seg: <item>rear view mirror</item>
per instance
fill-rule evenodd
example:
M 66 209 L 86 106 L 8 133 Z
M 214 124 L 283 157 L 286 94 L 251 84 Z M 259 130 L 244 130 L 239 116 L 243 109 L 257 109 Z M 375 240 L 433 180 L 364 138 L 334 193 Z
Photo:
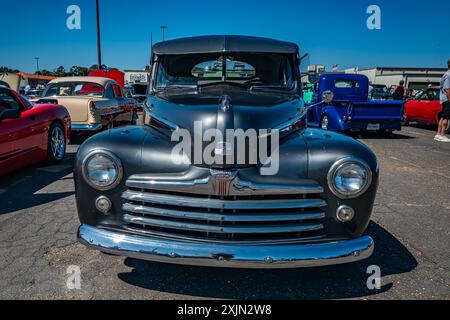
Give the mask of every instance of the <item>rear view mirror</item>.
M 18 110 L 12 109 L 5 109 L 7 110 L 3 110 L 0 114 L 0 120 L 7 119 L 15 119 L 20 118 L 21 114 L 22 113 Z

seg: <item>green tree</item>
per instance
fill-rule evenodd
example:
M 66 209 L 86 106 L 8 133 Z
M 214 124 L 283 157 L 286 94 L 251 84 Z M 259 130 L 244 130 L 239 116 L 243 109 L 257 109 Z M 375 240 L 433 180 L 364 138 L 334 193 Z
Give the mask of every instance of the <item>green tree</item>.
M 98 69 L 98 65 L 96 64 L 94 65 L 93 65 L 89 68 L 88 72 L 90 72 Z M 106 65 L 102 64 L 102 69 L 106 69 L 107 67 Z
M 16 73 L 20 72 L 19 70 L 15 69 L 10 69 L 9 67 L 1 66 L 0 67 L 0 73 Z
M 44 69 L 42 70 L 38 71 L 40 72 L 35 72 L 36 75 L 50 76 L 54 76 L 54 73 L 48 70 Z
M 64 77 L 67 76 L 66 70 L 65 70 L 64 66 L 60 66 L 54 70 L 54 76 L 60 77 Z
M 85 67 L 77 66 L 72 66 L 69 71 L 69 74 L 72 76 L 87 76 L 89 72 L 89 69 Z

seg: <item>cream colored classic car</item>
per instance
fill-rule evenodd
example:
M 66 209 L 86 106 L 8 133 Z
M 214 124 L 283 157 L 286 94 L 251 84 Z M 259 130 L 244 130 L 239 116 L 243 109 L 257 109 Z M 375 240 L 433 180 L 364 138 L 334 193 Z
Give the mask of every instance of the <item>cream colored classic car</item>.
M 123 92 L 119 84 L 115 81 L 107 78 L 95 77 L 65 77 L 52 80 L 47 86 L 42 97 L 37 103 L 45 103 L 52 102 L 63 105 L 68 109 L 72 120 L 72 125 L 71 127 L 73 131 L 97 131 L 108 128 L 125 125 L 134 124 L 136 117 L 136 102 L 132 99 L 124 97 Z

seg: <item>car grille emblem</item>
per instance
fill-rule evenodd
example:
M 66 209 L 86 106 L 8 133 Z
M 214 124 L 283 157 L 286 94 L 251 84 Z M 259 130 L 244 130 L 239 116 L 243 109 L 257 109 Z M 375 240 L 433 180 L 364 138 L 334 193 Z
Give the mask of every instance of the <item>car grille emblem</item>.
M 233 181 L 236 177 L 237 174 L 236 171 L 228 171 L 210 170 L 211 178 L 212 183 L 214 191 L 217 196 L 228 196 L 230 193 L 230 189 L 232 185 Z

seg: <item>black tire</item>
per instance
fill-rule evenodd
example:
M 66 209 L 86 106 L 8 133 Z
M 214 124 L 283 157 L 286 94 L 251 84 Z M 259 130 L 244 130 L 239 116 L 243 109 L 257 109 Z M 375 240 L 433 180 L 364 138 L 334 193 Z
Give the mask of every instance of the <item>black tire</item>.
M 47 157 L 46 162 L 49 164 L 54 164 L 59 163 L 63 161 L 66 153 L 66 139 L 64 127 L 60 123 L 56 122 L 51 125 L 49 132 L 48 138 L 47 153 Z
M 329 126 L 329 119 L 327 115 L 323 115 L 320 121 L 320 129 L 324 130 L 328 130 Z

